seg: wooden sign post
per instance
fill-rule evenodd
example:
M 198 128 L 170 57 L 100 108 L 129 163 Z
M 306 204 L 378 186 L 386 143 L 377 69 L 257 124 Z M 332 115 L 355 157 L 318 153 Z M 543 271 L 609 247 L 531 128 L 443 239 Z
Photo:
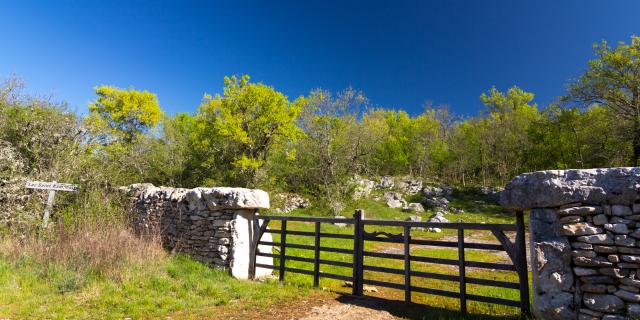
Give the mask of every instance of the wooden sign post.
M 49 190 L 48 199 L 43 218 L 43 223 L 42 227 L 47 229 L 49 219 L 53 205 L 56 191 L 62 191 L 75 192 L 79 190 L 79 186 L 78 185 L 62 183 L 58 183 L 55 181 L 51 182 L 31 181 L 26 182 L 26 188 L 34 189 L 38 189 Z

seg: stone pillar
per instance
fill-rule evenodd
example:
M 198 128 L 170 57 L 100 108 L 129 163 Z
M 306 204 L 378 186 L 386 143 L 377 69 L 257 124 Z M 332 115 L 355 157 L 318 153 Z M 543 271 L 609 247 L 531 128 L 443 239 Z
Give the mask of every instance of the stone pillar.
M 536 319 L 640 319 L 640 241 L 640 167 L 578 170 L 561 170 L 543 171 L 523 174 L 513 179 L 501 194 L 501 204 L 515 210 L 530 210 L 529 227 L 533 290 L 532 295 L 534 300 L 532 311 Z
M 249 262 L 258 221 L 255 217 L 260 209 L 269 209 L 269 195 L 262 190 L 238 188 L 198 188 L 190 189 L 158 187 L 148 184 L 137 184 L 121 189 L 132 198 L 134 205 L 132 216 L 134 229 L 141 234 L 155 234 L 159 235 L 164 247 L 174 252 L 184 253 L 199 261 L 215 267 L 228 268 L 234 277 L 242 279 L 249 279 Z M 256 268 L 256 279 L 271 274 L 271 269 Z M 273 258 L 259 257 L 258 262 L 262 264 L 273 265 Z M 271 246 L 261 246 L 261 252 L 271 252 Z M 271 241 L 271 234 L 267 233 L 263 236 L 263 241 Z
M 237 210 L 234 215 L 232 231 L 233 242 L 232 251 L 232 256 L 230 264 L 231 273 L 235 278 L 242 279 L 250 279 L 250 274 L 249 269 L 251 261 L 251 254 L 254 248 L 256 233 L 259 228 L 258 223 L 260 221 L 255 218 L 258 213 L 254 210 Z M 272 274 L 272 269 L 256 267 L 255 279 L 258 279 Z M 270 257 L 258 256 L 256 263 L 263 264 L 273 265 L 273 258 Z M 272 246 L 260 245 L 260 251 L 271 253 Z M 263 241 L 272 242 L 271 233 L 265 233 L 262 237 Z

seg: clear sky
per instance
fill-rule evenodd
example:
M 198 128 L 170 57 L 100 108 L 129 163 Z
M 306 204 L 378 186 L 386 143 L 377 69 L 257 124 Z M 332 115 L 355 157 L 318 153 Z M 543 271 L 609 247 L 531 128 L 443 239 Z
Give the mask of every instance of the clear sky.
M 67 101 L 73 110 L 85 113 L 87 104 L 93 97 L 93 86 L 104 84 L 148 90 L 157 93 L 163 109 L 170 113 L 195 111 L 204 93 L 220 93 L 224 75 L 249 73 L 253 80 L 271 85 L 293 99 L 318 87 L 336 91 L 351 86 L 364 91 L 374 105 L 404 109 L 414 114 L 420 112 L 425 101 L 449 105 L 455 113 L 474 115 L 482 107 L 477 96 L 494 86 L 503 91 L 514 84 L 535 93 L 538 104 L 544 106 L 563 92 L 566 82 L 579 75 L 592 55 L 592 43 L 605 39 L 612 43 L 628 40 L 632 34 L 640 35 L 640 1 L 512 1 L 302 1 L 57 1 L 0 0 L 0 78 L 16 74 L 25 80 L 30 92 L 51 96 L 58 101 Z

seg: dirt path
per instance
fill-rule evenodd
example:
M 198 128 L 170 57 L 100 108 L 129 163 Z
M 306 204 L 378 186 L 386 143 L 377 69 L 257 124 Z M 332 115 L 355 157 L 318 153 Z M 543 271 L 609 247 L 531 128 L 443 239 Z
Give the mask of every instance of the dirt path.
M 388 311 L 380 310 L 379 306 L 373 301 L 366 299 L 361 299 L 353 298 L 349 301 L 342 302 L 336 301 L 328 301 L 319 306 L 312 308 L 309 314 L 299 319 L 302 320 L 390 320 L 401 319 L 391 315 Z
M 384 309 L 389 307 L 370 299 L 361 297 L 344 296 L 331 292 L 314 292 L 307 296 L 284 303 L 275 304 L 265 308 L 248 309 L 242 308 L 226 308 L 213 317 L 215 319 L 244 320 L 262 320 L 266 319 L 283 320 L 389 320 L 403 319 L 394 316 Z

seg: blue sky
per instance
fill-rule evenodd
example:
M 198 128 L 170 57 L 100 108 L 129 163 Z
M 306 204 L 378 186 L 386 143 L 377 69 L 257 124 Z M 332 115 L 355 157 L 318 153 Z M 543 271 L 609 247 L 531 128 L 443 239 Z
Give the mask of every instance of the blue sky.
M 562 93 L 567 82 L 579 75 L 592 55 L 592 43 L 605 39 L 612 43 L 629 40 L 631 35 L 640 33 L 640 1 L 325 1 L 146 1 L 0 1 L 0 78 L 16 74 L 24 79 L 31 93 L 50 96 L 59 101 L 67 101 L 73 110 L 85 113 L 87 104 L 93 97 L 93 86 L 104 84 L 148 90 L 157 94 L 163 109 L 170 113 L 195 111 L 204 93 L 220 93 L 224 75 L 249 73 L 253 80 L 270 84 L 293 99 L 319 87 L 335 91 L 350 86 L 364 91 L 374 105 L 406 110 L 414 114 L 420 112 L 425 101 L 448 105 L 456 113 L 473 115 L 482 107 L 477 96 L 494 86 L 503 90 L 515 84 L 536 94 L 536 102 L 543 106 Z

